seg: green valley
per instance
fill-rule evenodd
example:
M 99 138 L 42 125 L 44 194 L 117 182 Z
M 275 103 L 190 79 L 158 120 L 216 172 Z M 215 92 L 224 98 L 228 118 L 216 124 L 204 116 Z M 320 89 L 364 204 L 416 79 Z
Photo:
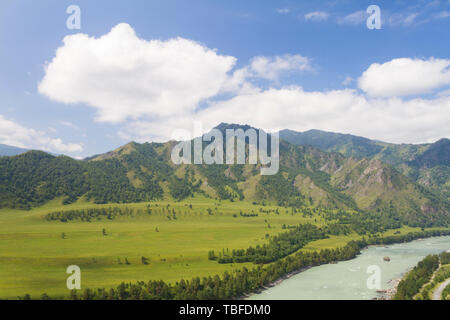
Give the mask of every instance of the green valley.
M 258 289 L 288 273 L 306 267 L 354 258 L 366 245 L 408 241 L 421 237 L 440 235 L 450 233 L 450 204 L 446 197 L 405 174 L 399 169 L 379 159 L 350 157 L 337 151 L 325 151 L 310 145 L 298 145 L 280 140 L 280 170 L 276 175 L 260 176 L 260 164 L 174 165 L 169 157 L 176 142 L 139 144 L 132 142 L 110 152 L 80 160 L 33 151 L 10 157 L 0 157 L 0 298 L 67 298 L 71 295 L 88 299 L 176 299 L 234 298 Z M 76 293 L 66 288 L 66 269 L 70 264 L 81 267 L 83 291 Z M 251 127 L 221 124 L 217 128 L 221 130 Z M 249 153 L 250 141 L 245 141 L 245 151 Z
M 69 294 L 65 282 L 67 265 L 79 265 L 82 271 L 82 286 L 91 288 L 116 286 L 122 282 L 135 282 L 141 280 L 163 280 L 169 282 L 218 274 L 246 266 L 250 267 L 252 263 L 232 264 L 222 264 L 209 260 L 207 256 L 209 249 L 218 253 L 228 249 L 239 249 L 266 243 L 268 238 L 283 231 L 283 225 L 293 225 L 313 223 L 320 227 L 324 225 L 324 219 L 316 215 L 304 217 L 301 213 L 293 214 L 283 207 L 254 205 L 247 202 L 218 201 L 199 197 L 180 202 L 164 201 L 113 206 L 124 209 L 128 208 L 135 211 L 132 215 L 125 215 L 111 220 L 107 218 L 88 221 L 75 220 L 64 222 L 47 220 L 47 214 L 60 211 L 112 207 L 108 205 L 89 204 L 81 201 L 63 207 L 60 200 L 54 200 L 42 207 L 27 211 L 4 209 L 0 210 L 0 298 L 14 298 L 28 294 L 37 299 L 44 292 L 52 296 Z M 359 236 L 354 234 L 339 238 L 341 242 L 326 245 L 332 248 Z M 255 217 L 240 217 L 239 212 L 258 213 Z M 142 263 L 142 256 L 148 259 L 148 265 Z M 147 213 L 149 203 L 152 213 Z M 177 219 L 172 219 L 174 210 Z M 106 236 L 101 232 L 105 228 Z

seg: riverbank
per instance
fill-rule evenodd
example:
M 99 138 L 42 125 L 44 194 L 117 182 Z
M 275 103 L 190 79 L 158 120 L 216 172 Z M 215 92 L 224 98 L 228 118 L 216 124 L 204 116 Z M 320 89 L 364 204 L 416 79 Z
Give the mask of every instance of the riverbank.
M 309 266 L 291 272 L 268 284 L 256 290 L 255 292 L 247 294 L 244 295 L 236 298 L 235 300 L 245 300 L 256 294 L 258 294 L 262 292 L 278 285 L 284 281 L 300 273 L 310 269 L 311 268 L 313 268 Z
M 263 289 L 267 289 L 273 287 L 290 278 L 300 273 L 310 269 L 311 268 L 313 267 L 309 266 L 307 267 L 305 267 L 298 270 L 293 271 L 280 278 L 265 286 Z
M 329 263 L 291 273 L 286 277 L 280 278 L 245 298 L 249 299 L 357 299 L 378 299 L 382 300 L 391 299 L 395 294 L 397 286 L 401 279 L 420 259 L 431 251 L 441 249 L 434 249 L 433 243 L 442 241 L 450 244 L 450 238 L 442 237 L 431 238 L 416 234 L 413 240 L 425 238 L 421 241 L 408 242 L 400 241 L 393 246 L 377 245 L 364 246 L 360 253 L 350 260 L 341 261 L 336 264 Z M 383 286 L 378 293 L 365 287 L 368 275 L 366 268 L 372 265 L 378 265 L 382 271 Z M 382 260 L 386 256 L 391 256 L 391 262 Z M 436 246 L 446 248 L 448 244 L 444 243 Z M 373 259 L 367 259 L 366 254 L 374 255 Z M 346 287 L 353 286 L 357 292 L 353 294 L 351 288 Z M 343 287 L 343 295 L 338 294 Z M 392 239 L 389 239 L 389 244 L 393 244 Z M 336 295 L 329 293 L 336 291 Z M 393 267 L 397 264 L 399 268 Z M 380 238 L 374 241 L 379 242 Z
M 388 281 L 388 284 L 392 286 L 392 287 L 387 289 L 384 295 L 380 300 L 392 300 L 395 295 L 396 294 L 398 285 L 402 279 L 402 277 L 398 278 L 395 278 Z

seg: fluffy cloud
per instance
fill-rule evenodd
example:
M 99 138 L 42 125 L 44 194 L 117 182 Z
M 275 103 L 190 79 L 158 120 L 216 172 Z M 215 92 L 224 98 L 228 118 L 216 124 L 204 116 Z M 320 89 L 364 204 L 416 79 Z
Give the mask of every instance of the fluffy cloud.
M 344 80 L 343 80 L 341 84 L 345 86 L 347 86 L 353 82 L 355 80 L 352 77 L 348 76 L 346 76 Z
M 430 142 L 450 135 L 448 124 L 450 120 L 450 97 L 446 89 L 433 98 L 418 98 L 406 100 L 395 96 L 407 93 L 417 93 L 431 81 L 427 75 L 434 73 L 423 70 L 417 71 L 420 76 L 413 74 L 402 74 L 402 72 L 411 72 L 411 66 L 376 76 L 372 65 L 359 80 L 360 87 L 370 94 L 366 95 L 350 89 L 327 91 L 305 91 L 299 86 L 263 89 L 254 86 L 251 90 L 238 92 L 233 98 L 211 102 L 203 109 L 183 118 L 175 116 L 157 122 L 149 121 L 141 121 L 128 124 L 121 132 L 122 137 L 142 141 L 156 140 L 163 141 L 170 139 L 173 132 L 179 129 L 192 130 L 194 121 L 202 121 L 204 132 L 221 122 L 248 124 L 268 130 L 275 130 L 287 128 L 301 131 L 311 129 L 319 129 L 354 134 L 394 143 L 409 143 Z M 433 69 L 442 71 L 447 67 L 441 62 L 431 59 L 426 62 L 436 63 L 441 67 Z M 246 76 L 244 72 L 239 78 L 235 83 L 241 83 Z M 415 87 L 417 79 L 423 79 L 419 88 Z M 394 60 L 381 66 L 397 65 Z M 398 59 L 396 60 L 416 61 L 411 59 Z M 344 82 L 348 83 L 352 79 L 348 77 Z M 411 82 L 406 84 L 398 79 Z
M 404 58 L 399 58 L 382 64 L 374 63 L 363 73 L 358 82 L 359 87 L 371 96 L 383 97 L 396 96 L 404 96 L 428 93 L 443 86 L 450 85 L 450 60 L 446 59 L 436 59 L 432 58 L 427 60 Z
M 180 114 L 192 112 L 200 102 L 217 94 L 227 79 L 227 74 L 234 66 L 236 59 L 230 56 L 222 56 L 200 44 L 191 40 L 179 38 L 162 41 L 156 40 L 148 41 L 138 38 L 133 29 L 127 24 L 123 23 L 114 27 L 110 32 L 99 38 L 90 37 L 84 34 L 67 35 L 52 61 L 46 66 L 45 75 L 38 88 L 40 93 L 54 100 L 66 103 L 84 103 L 97 109 L 99 121 L 119 122 L 129 118 L 137 118 L 143 115 L 157 117 L 170 115 L 176 113 Z
M 201 130 L 201 132 L 194 132 L 197 129 L 193 127 L 199 122 L 203 126 L 203 122 L 198 119 L 196 114 L 192 114 L 181 118 L 177 116 L 170 117 L 154 121 L 143 119 L 130 122 L 126 124 L 119 130 L 118 134 L 120 138 L 126 141 L 146 142 L 150 141 L 159 142 L 166 142 L 172 139 L 179 140 L 179 137 L 174 137 L 178 131 L 183 130 L 189 132 L 191 136 L 199 136 L 207 130 Z M 189 136 L 184 139 L 191 139 Z
M 44 132 L 25 127 L 11 120 L 7 119 L 0 115 L 0 143 L 25 148 L 38 149 L 60 153 L 66 153 L 81 152 L 83 148 L 82 144 L 65 143 L 59 138 L 52 138 L 46 135 Z
M 250 60 L 249 64 L 239 69 L 234 69 L 236 58 L 222 55 L 194 41 L 178 38 L 165 41 L 139 39 L 129 25 L 122 23 L 100 38 L 94 38 L 81 34 L 65 37 L 63 46 L 58 49 L 55 58 L 46 66 L 46 74 L 39 86 L 39 91 L 52 99 L 68 103 L 86 103 L 98 110 L 98 120 L 113 122 L 125 121 L 118 133 L 123 140 L 150 141 L 166 141 L 179 129 L 192 130 L 194 121 L 201 121 L 205 131 L 221 122 L 245 123 L 268 130 L 288 128 L 295 130 L 319 129 L 355 134 L 390 142 L 422 142 L 450 136 L 448 125 L 450 121 L 450 97 L 445 93 L 445 86 L 449 84 L 449 60 L 435 59 L 424 60 L 407 58 L 397 59 L 381 64 L 372 64 L 359 78 L 358 85 L 366 94 L 359 93 L 355 90 L 305 91 L 299 86 L 287 87 L 278 83 L 283 73 L 309 71 L 313 70 L 310 59 L 300 55 L 283 55 L 272 57 L 256 57 Z M 444 90 L 434 98 L 420 98 L 405 100 L 398 97 L 430 92 L 440 88 Z M 365 20 L 365 12 L 358 12 L 346 17 L 341 23 L 357 24 Z M 277 83 L 277 88 L 263 89 L 257 79 L 263 79 Z M 55 138 L 42 144 L 56 148 L 63 148 Z M 50 139 L 41 133 L 34 133 L 42 139 Z M 348 76 L 343 85 L 348 85 L 351 80 Z
M 58 49 L 54 58 L 45 68 L 45 75 L 38 87 L 39 92 L 54 100 L 66 103 L 84 103 L 97 109 L 97 120 L 105 122 L 121 122 L 129 119 L 138 120 L 144 117 L 159 119 L 164 119 L 175 114 L 182 116 L 192 114 L 201 102 L 225 92 L 248 92 L 256 90 L 249 80 L 256 78 L 277 81 L 282 72 L 312 70 L 309 59 L 300 55 L 287 55 L 271 57 L 254 57 L 248 66 L 232 71 L 237 58 L 217 54 L 217 52 L 191 40 L 180 38 L 164 41 L 154 40 L 148 41 L 138 38 L 133 29 L 127 24 L 123 23 L 116 26 L 107 34 L 99 38 L 90 37 L 84 34 L 71 35 L 64 38 L 63 45 Z
M 367 17 L 368 16 L 366 12 L 361 10 L 362 11 L 357 11 L 340 18 L 339 17 L 337 21 L 339 24 L 358 25 L 363 23 L 366 21 Z
M 197 119 L 201 119 L 207 129 L 217 124 L 216 122 L 245 123 L 268 130 L 275 130 L 287 128 L 301 131 L 311 129 L 317 129 L 354 134 L 390 142 L 401 143 L 412 143 L 434 141 L 440 138 L 450 136 L 448 124 L 450 120 L 450 97 L 441 97 L 433 99 L 414 99 L 406 101 L 398 98 L 380 99 L 370 99 L 349 89 L 324 92 L 307 92 L 298 87 L 278 89 L 272 89 L 246 95 L 241 95 L 229 100 L 215 103 L 209 108 L 197 115 Z
M 252 80 L 258 80 L 263 79 L 277 83 L 282 75 L 291 72 L 313 71 L 314 70 L 311 64 L 311 60 L 308 58 L 297 54 L 295 55 L 286 54 L 284 55 L 271 57 L 259 56 L 252 58 L 249 64 L 242 68 L 235 70 L 231 76 L 227 80 L 222 87 L 221 92 L 236 94 L 245 94 L 259 92 L 261 89 L 253 84 Z
M 393 26 L 409 26 L 416 22 L 416 18 L 420 15 L 419 14 L 414 12 L 412 13 L 398 13 L 386 14 L 387 16 L 385 20 L 386 23 Z
M 327 12 L 319 11 L 314 11 L 316 12 L 311 12 L 304 15 L 305 20 L 310 21 L 324 21 L 328 19 L 329 15 Z
M 248 68 L 249 76 L 271 80 L 277 80 L 281 73 L 288 71 L 311 71 L 312 69 L 309 58 L 299 55 L 282 55 L 284 56 L 267 57 L 261 56 L 255 57 L 251 60 L 250 65 Z
M 299 87 L 278 88 L 238 95 L 233 98 L 213 103 L 209 107 L 183 119 L 176 117 L 157 122 L 147 121 L 140 121 L 131 123 L 121 130 L 121 137 L 127 140 L 146 141 L 168 141 L 175 131 L 181 129 L 192 132 L 195 121 L 201 121 L 204 133 L 221 122 L 247 124 L 270 131 L 275 131 L 287 128 L 300 131 L 315 129 L 353 134 L 394 143 L 408 143 L 433 142 L 443 137 L 450 137 L 450 132 L 448 126 L 450 122 L 450 96 L 443 96 L 433 99 L 414 99 L 406 101 L 399 98 L 379 99 L 372 99 L 349 89 L 324 92 L 315 91 L 309 92 Z

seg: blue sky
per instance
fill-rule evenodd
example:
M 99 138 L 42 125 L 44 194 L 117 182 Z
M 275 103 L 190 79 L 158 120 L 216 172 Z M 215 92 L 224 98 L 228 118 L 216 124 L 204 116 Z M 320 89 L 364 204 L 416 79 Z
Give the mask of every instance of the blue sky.
M 35 1 L 7 0 L 0 3 L 0 143 L 40 149 L 82 157 L 111 150 L 130 141 L 165 141 L 178 129 L 191 130 L 194 121 L 201 121 L 204 131 L 223 121 L 245 123 L 271 130 L 287 128 L 303 131 L 312 128 L 356 134 L 391 142 L 430 142 L 442 137 L 449 137 L 450 109 L 450 1 L 332 1 L 90 1 Z M 366 25 L 368 5 L 378 5 L 381 10 L 382 26 L 380 30 L 369 30 Z M 66 27 L 67 7 L 74 4 L 81 8 L 81 30 L 71 30 Z M 100 66 L 93 57 L 100 52 L 105 58 Z M 63 49 L 58 60 L 54 57 L 58 47 Z M 66 44 L 62 43 L 65 36 L 74 36 Z M 99 37 L 110 34 L 104 42 Z M 121 54 L 129 48 L 130 54 Z

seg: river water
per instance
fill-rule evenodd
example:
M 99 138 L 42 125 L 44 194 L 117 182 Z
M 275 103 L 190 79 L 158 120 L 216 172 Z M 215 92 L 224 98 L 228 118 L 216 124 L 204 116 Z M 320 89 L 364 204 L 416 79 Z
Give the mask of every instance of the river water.
M 370 276 L 369 284 L 373 284 L 376 273 L 380 275 L 380 290 L 386 290 L 394 286 L 394 279 L 401 278 L 403 274 L 413 267 L 428 254 L 435 254 L 450 249 L 450 236 L 417 240 L 407 243 L 396 244 L 385 246 L 372 246 L 364 250 L 354 259 L 346 261 L 314 267 L 297 274 L 262 292 L 247 299 L 275 300 L 279 299 L 288 300 L 294 300 L 311 299 L 315 300 L 328 299 L 337 300 L 360 299 L 372 299 L 380 296 L 376 288 L 369 289 L 367 283 Z M 390 257 L 390 262 L 384 261 L 383 257 Z M 381 272 L 374 273 L 373 269 Z

